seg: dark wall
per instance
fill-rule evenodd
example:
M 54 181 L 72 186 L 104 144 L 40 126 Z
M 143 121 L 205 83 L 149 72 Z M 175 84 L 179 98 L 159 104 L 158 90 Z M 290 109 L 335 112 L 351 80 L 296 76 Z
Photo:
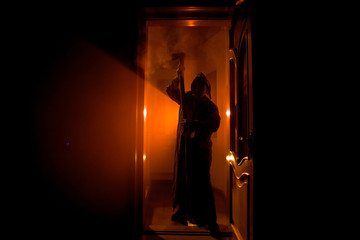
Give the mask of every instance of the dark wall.
M 80 236 L 122 236 L 125 232 L 134 234 L 134 178 L 136 87 L 137 8 L 130 8 L 131 16 L 120 15 L 110 11 L 89 13 L 85 11 L 32 11 L 27 13 L 19 25 L 13 55 L 16 60 L 15 81 L 12 83 L 17 92 L 12 101 L 16 110 L 17 142 L 12 155 L 15 172 L 11 180 L 14 201 L 11 205 L 12 226 L 20 230 L 16 234 L 45 237 L 66 236 L 71 233 Z
M 138 26 L 137 11 L 142 6 L 159 6 L 168 5 L 168 1 L 150 1 L 124 6 L 48 6 L 40 11 L 38 6 L 24 6 L 7 19 L 13 26 L 5 37 L 11 44 L 3 45 L 10 53 L 9 61 L 13 66 L 9 80 L 11 87 L 6 99 L 6 105 L 10 106 L 10 137 L 7 141 L 10 154 L 8 158 L 14 170 L 7 179 L 6 185 L 10 186 L 9 224 L 16 229 L 12 233 L 46 237 L 67 236 L 71 232 L 80 236 L 106 235 L 121 236 L 126 232 L 134 233 L 134 179 L 136 74 L 136 54 Z M 310 73 L 314 68 L 313 49 L 309 48 L 307 35 L 298 34 L 304 31 L 303 22 L 294 21 L 294 8 L 274 6 L 269 2 L 266 7 L 253 1 L 254 121 L 256 143 L 255 184 L 254 232 L 257 236 L 270 234 L 281 226 L 290 230 L 294 226 L 291 221 L 276 222 L 273 218 L 292 219 L 303 210 L 294 203 L 306 199 L 310 192 L 301 185 L 286 184 L 292 180 L 299 181 L 295 174 L 302 176 L 301 163 L 314 148 L 306 136 L 313 136 L 312 120 L 317 110 L 308 94 L 318 93 L 316 76 Z M 219 5 L 232 6 L 234 1 L 220 1 Z M 189 1 L 178 1 L 173 5 L 188 5 Z M 217 5 L 200 1 L 193 5 Z
M 327 11 L 322 6 L 289 4 L 269 2 L 260 5 L 252 1 L 253 19 L 252 23 L 253 37 L 254 115 L 255 142 L 254 159 L 254 202 L 254 235 L 256 239 L 264 239 L 268 234 L 280 239 L 295 238 L 305 238 L 311 235 L 310 230 L 319 229 L 320 222 L 329 215 L 329 209 L 325 206 L 331 197 L 325 195 L 329 178 L 324 176 L 325 169 L 333 163 L 333 153 L 337 148 L 333 146 L 331 134 L 337 132 L 341 126 L 337 123 L 331 123 L 335 118 L 335 114 L 330 109 L 336 106 L 328 95 L 330 86 L 337 81 L 333 70 L 337 68 L 331 62 L 336 61 L 328 45 L 332 40 L 331 34 L 325 35 L 326 24 L 318 24 L 332 18 L 323 13 Z
M 8 36 L 11 43 L 11 59 L 14 60 L 11 83 L 14 92 L 11 98 L 12 109 L 15 119 L 12 124 L 17 127 L 11 135 L 15 144 L 11 144 L 11 161 L 14 171 L 10 178 L 12 202 L 9 206 L 11 220 L 10 225 L 16 229 L 23 229 L 15 233 L 44 237 L 66 236 L 70 232 L 79 236 L 110 235 L 115 237 L 130 233 L 135 236 L 134 216 L 135 206 L 134 200 L 135 182 L 134 176 L 136 120 L 136 100 L 138 12 L 142 6 L 162 6 L 169 5 L 166 1 L 140 2 L 118 6 L 74 6 L 56 5 L 41 6 L 24 6 L 15 13 L 11 21 L 15 24 Z M 217 5 L 199 1 L 195 5 Z M 172 5 L 190 5 L 180 1 Z M 233 3 L 223 2 L 221 4 L 228 5 Z

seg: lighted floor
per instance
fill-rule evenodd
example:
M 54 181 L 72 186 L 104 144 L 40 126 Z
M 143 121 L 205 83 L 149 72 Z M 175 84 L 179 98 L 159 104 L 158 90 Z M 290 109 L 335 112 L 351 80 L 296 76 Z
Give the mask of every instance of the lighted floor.
M 147 239 L 151 240 L 156 239 L 172 240 L 181 239 L 193 239 L 200 240 L 213 239 L 206 228 L 202 228 L 195 226 L 185 226 L 179 223 L 171 221 L 171 217 L 173 213 L 172 206 L 172 181 L 156 181 L 153 182 L 144 206 L 144 216 L 145 230 L 160 232 L 160 235 L 148 235 L 143 237 L 143 240 Z M 221 232 L 229 234 L 229 218 L 226 212 L 226 202 L 223 194 L 215 189 L 214 194 L 217 211 L 217 220 Z M 170 233 L 175 234 L 181 234 L 179 235 L 161 235 L 161 232 L 166 234 Z M 224 237 L 221 239 L 233 239 L 230 237 Z M 184 235 L 182 234 L 191 234 L 189 235 Z
M 210 236 L 193 236 L 175 235 L 159 235 L 151 236 L 147 235 L 149 236 L 144 236 L 143 235 L 142 240 L 213 240 L 216 239 Z M 233 240 L 237 238 L 229 237 L 222 237 L 221 240 Z

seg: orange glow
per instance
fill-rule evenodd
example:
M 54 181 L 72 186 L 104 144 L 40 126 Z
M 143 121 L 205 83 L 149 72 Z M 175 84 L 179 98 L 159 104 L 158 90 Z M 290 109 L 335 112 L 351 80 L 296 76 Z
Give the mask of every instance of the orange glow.
M 144 117 L 145 120 L 147 115 L 147 110 L 148 109 L 144 108 L 144 113 L 143 111 Z
M 226 159 L 230 164 L 230 162 L 234 162 L 235 160 L 234 156 L 232 152 L 229 152 L 227 156 L 226 155 Z
M 132 188 L 128 180 L 134 177 L 134 171 L 130 170 L 134 165 L 136 118 L 136 84 L 137 74 L 103 50 L 81 38 L 75 39 L 71 38 L 70 45 L 64 45 L 66 54 L 54 67 L 47 79 L 51 84 L 43 88 L 39 94 L 36 107 L 33 120 L 37 135 L 36 142 L 36 152 L 39 156 L 39 171 L 45 171 L 46 177 L 45 191 L 49 191 L 56 196 L 60 196 L 66 206 L 77 206 L 75 215 L 79 209 L 84 209 L 91 214 L 107 214 L 113 214 L 117 215 L 126 212 L 132 197 L 126 198 L 120 193 L 127 192 Z M 50 198 L 51 211 L 58 202 Z M 48 91 L 52 93 L 57 97 L 44 93 Z M 85 66 L 75 68 L 72 66 Z
M 197 20 L 188 20 L 187 22 L 187 26 L 191 27 L 196 26 L 197 26 L 196 21 Z
M 175 76 L 178 62 L 171 60 L 171 53 L 185 52 L 185 64 L 184 79 L 185 91 L 189 91 L 193 78 L 201 71 L 208 75 L 212 86 L 212 99 L 219 109 L 220 115 L 224 117 L 224 121 L 221 121 L 219 130 L 212 136 L 213 146 L 213 160 L 211 171 L 214 187 L 226 191 L 227 185 L 228 164 L 224 159 L 229 150 L 229 122 L 226 113 L 229 108 L 229 101 L 228 97 L 229 87 L 228 81 L 224 81 L 227 77 L 227 52 L 223 50 L 228 48 L 228 29 L 219 27 L 218 23 L 214 26 L 215 21 L 207 20 L 204 28 L 193 28 L 202 20 L 188 20 L 181 20 L 182 27 L 164 26 L 148 26 L 146 72 L 144 86 L 144 106 L 149 109 L 144 126 L 144 153 L 146 153 L 146 161 L 144 161 L 144 190 L 149 186 L 152 179 L 171 180 L 173 176 L 174 162 L 174 154 L 176 145 L 179 105 L 169 98 L 165 90 Z
M 175 150 L 176 140 L 176 136 L 179 106 L 173 101 L 162 91 L 157 88 L 154 83 L 154 78 L 148 78 L 145 85 L 145 95 L 146 107 L 144 110 L 144 116 L 146 119 L 144 131 L 144 153 L 146 153 L 146 159 L 143 159 L 145 165 L 144 168 L 153 178 L 161 175 L 166 175 L 171 176 L 173 168 L 173 158 Z M 147 108 L 151 109 L 151 115 L 148 111 Z
M 236 3 L 236 5 L 240 5 L 246 0 L 238 0 Z
M 191 221 L 187 220 L 187 226 L 193 227 L 197 227 L 198 225 L 195 224 L 190 222 Z
M 229 117 L 230 117 L 230 110 L 226 110 L 226 116 Z

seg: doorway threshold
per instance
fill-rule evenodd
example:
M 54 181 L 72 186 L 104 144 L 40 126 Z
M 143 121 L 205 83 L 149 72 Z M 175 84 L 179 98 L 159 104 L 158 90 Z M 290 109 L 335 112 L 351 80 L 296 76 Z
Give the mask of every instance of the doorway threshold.
M 208 236 L 210 233 L 208 229 L 204 227 L 195 226 L 175 225 L 150 225 L 144 230 L 143 234 L 148 235 L 181 235 L 202 236 Z M 220 231 L 222 236 L 232 236 L 232 232 L 230 228 L 227 226 L 223 225 L 219 225 Z
M 213 240 L 217 238 L 215 238 L 209 235 L 143 235 L 141 238 L 141 240 Z M 234 236 L 221 236 L 221 240 L 235 240 Z

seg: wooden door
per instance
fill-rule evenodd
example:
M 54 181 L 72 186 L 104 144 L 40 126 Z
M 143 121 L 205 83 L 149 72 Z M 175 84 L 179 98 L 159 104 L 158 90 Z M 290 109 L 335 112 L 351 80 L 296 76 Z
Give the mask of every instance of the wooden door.
M 231 203 L 230 207 L 231 211 L 231 221 L 232 227 L 238 239 L 242 239 L 246 240 L 253 239 L 252 231 L 253 227 L 253 155 L 252 151 L 253 133 L 253 115 L 252 92 L 252 69 L 251 62 L 252 58 L 251 49 L 251 30 L 250 11 L 245 4 L 236 7 L 234 12 L 231 30 L 230 31 L 230 48 L 229 52 L 230 56 L 230 106 L 231 110 L 230 127 L 230 138 L 231 136 L 230 152 L 227 158 L 230 165 Z

